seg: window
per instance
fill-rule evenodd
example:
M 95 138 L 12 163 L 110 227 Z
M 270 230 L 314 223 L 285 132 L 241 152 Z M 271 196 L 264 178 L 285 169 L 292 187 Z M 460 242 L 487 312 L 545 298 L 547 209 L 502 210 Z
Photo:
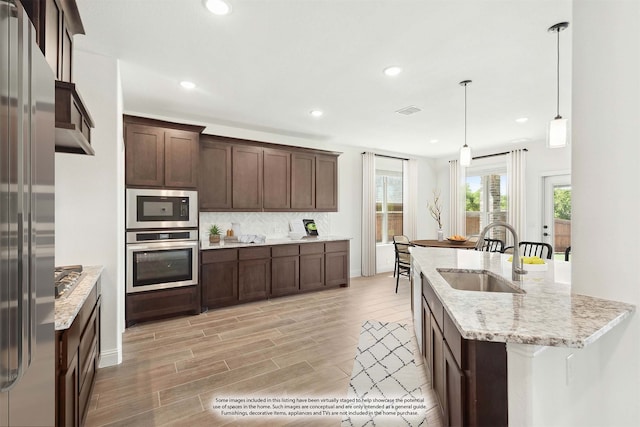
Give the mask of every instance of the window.
M 376 243 L 389 243 L 393 242 L 393 235 L 403 235 L 403 161 L 400 159 L 395 159 L 376 157 L 376 175 L 375 179 L 376 187 Z
M 507 201 L 506 190 L 507 185 L 506 169 L 501 167 L 496 168 L 468 170 L 466 178 L 466 235 L 478 235 L 483 228 L 491 222 L 500 221 L 507 222 Z M 505 230 L 501 227 L 490 229 L 488 237 L 495 239 L 500 239 L 505 243 Z

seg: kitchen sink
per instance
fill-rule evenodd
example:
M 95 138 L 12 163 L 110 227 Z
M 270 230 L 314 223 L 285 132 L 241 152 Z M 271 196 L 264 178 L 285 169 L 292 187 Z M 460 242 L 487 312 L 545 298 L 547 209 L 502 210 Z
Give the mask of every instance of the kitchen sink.
M 436 269 L 439 273 L 451 287 L 455 289 L 468 291 L 489 292 L 524 293 L 524 291 L 511 283 L 507 280 L 493 273 L 486 270 L 466 270 Z

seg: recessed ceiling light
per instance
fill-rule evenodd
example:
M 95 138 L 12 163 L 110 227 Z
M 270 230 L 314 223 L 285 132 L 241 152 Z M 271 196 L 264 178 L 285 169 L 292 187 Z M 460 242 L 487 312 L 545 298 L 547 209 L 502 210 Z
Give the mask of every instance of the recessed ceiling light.
M 311 116 L 316 117 L 321 117 L 323 115 L 323 111 L 319 110 L 311 110 L 310 113 Z
M 228 15 L 231 11 L 231 5 L 223 0 L 204 0 L 205 7 L 212 13 L 216 15 Z
M 515 120 L 516 122 L 522 124 L 522 123 L 526 123 L 528 120 L 528 118 L 526 117 L 520 117 Z
M 402 71 L 402 68 L 398 66 L 391 66 L 389 67 L 388 67 L 383 70 L 384 74 L 391 77 L 399 75 Z
M 437 139 L 433 139 L 429 141 L 431 142 L 429 143 L 433 144 L 438 143 L 438 140 Z
M 196 87 L 195 83 L 188 81 L 183 81 L 179 83 L 183 88 L 188 89 L 193 89 Z

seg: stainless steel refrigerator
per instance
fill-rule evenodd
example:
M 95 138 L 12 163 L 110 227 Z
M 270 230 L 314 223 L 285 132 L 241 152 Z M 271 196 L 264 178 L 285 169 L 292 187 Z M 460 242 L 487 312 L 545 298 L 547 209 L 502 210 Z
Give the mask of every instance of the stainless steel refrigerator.
M 54 76 L 36 44 L 34 29 L 18 0 L 0 0 L 0 426 L 51 426 L 55 424 L 55 367 L 53 271 L 54 253 Z

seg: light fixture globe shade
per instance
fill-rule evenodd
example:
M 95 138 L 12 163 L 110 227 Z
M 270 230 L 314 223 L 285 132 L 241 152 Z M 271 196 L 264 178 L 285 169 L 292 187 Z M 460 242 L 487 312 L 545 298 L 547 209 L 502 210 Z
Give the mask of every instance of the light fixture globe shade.
M 460 150 L 460 165 L 466 167 L 470 165 L 471 161 L 471 151 L 469 146 L 468 145 L 464 145 Z
M 549 125 L 547 143 L 548 148 L 561 148 L 567 146 L 568 136 L 568 120 L 561 118 L 557 118 L 549 122 Z
M 227 1 L 221 0 L 205 0 L 204 3 L 205 7 L 212 13 L 216 15 L 228 15 L 231 11 L 231 5 Z

